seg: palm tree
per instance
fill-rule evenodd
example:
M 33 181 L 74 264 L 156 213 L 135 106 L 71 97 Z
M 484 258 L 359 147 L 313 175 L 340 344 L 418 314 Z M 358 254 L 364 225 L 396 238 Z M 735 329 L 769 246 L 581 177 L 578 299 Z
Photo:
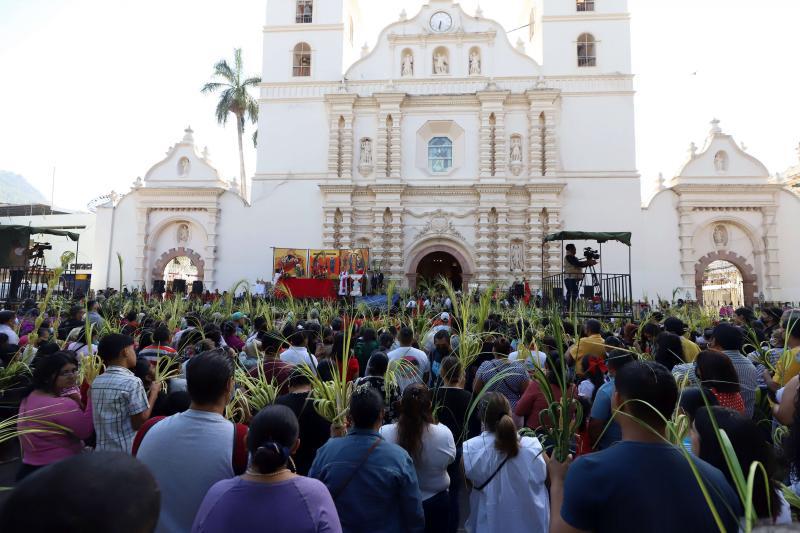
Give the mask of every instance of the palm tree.
M 248 91 L 250 87 L 257 87 L 262 78 L 255 76 L 244 79 L 241 49 L 237 48 L 234 52 L 234 61 L 233 68 L 224 58 L 215 64 L 211 82 L 205 84 L 200 92 L 204 93 L 219 92 L 220 96 L 216 109 L 216 117 L 220 125 L 226 125 L 230 113 L 236 117 L 240 165 L 241 190 L 243 197 L 247 198 L 247 186 L 243 148 L 243 137 L 246 118 L 254 124 L 258 121 L 258 104 Z

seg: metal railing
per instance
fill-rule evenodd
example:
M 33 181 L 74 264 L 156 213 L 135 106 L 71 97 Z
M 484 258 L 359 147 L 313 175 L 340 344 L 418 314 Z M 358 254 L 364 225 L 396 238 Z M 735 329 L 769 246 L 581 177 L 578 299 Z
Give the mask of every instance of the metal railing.
M 542 289 L 544 307 L 560 307 L 565 314 L 570 312 L 582 317 L 608 317 L 633 318 L 633 304 L 631 278 L 630 274 L 586 273 L 578 282 L 578 294 L 576 299 L 570 303 L 567 297 L 567 282 L 568 276 L 563 273 L 544 277 Z

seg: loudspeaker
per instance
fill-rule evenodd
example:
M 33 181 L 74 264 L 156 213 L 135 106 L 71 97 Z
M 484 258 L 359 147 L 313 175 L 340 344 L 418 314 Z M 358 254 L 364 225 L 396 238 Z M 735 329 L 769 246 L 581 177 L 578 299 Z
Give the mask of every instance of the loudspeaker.
M 165 292 L 166 282 L 163 280 L 153 280 L 153 288 L 152 292 L 156 294 L 162 294 Z
M 185 294 L 187 285 L 186 280 L 180 279 L 175 279 L 172 283 L 172 293 L 180 293 Z
M 194 281 L 192 284 L 192 294 L 200 295 L 202 294 L 204 289 L 203 282 L 204 281 Z
M 592 300 L 594 297 L 594 286 L 584 286 L 584 298 L 588 300 Z

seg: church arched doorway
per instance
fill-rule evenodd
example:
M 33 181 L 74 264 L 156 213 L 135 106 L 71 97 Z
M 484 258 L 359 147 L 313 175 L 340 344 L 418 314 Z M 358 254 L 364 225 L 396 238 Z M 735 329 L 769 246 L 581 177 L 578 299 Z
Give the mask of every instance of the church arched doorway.
M 703 276 L 702 299 L 705 306 L 717 309 L 727 305 L 732 305 L 735 309 L 744 305 L 744 285 L 742 273 L 735 264 L 723 260 L 713 262 L 706 267 Z
M 191 290 L 193 283 L 199 280 L 199 270 L 190 257 L 186 256 L 177 256 L 168 262 L 164 268 L 163 277 L 168 291 L 179 293 L 185 293 Z
M 434 283 L 443 277 L 450 280 L 454 288 L 459 289 L 463 286 L 464 279 L 462 266 L 456 257 L 447 252 L 441 251 L 436 251 L 428 254 L 423 257 L 417 266 L 416 272 L 418 285 L 423 280 L 429 283 Z
M 740 305 L 751 306 L 756 303 L 757 279 L 753 266 L 744 258 L 730 251 L 720 251 L 707 254 L 700 259 L 695 267 L 695 292 L 700 306 L 718 308 L 724 305 Z

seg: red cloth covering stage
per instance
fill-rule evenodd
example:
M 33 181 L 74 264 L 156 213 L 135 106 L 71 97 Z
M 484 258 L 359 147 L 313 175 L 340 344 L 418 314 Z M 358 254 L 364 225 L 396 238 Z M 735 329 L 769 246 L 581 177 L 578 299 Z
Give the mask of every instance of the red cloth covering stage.
M 279 285 L 283 285 L 291 294 L 293 298 L 300 299 L 307 298 L 331 300 L 335 300 L 337 296 L 338 281 L 334 280 L 302 279 L 298 278 L 288 278 L 279 280 Z M 277 298 L 283 298 L 285 297 L 279 289 L 276 293 Z

